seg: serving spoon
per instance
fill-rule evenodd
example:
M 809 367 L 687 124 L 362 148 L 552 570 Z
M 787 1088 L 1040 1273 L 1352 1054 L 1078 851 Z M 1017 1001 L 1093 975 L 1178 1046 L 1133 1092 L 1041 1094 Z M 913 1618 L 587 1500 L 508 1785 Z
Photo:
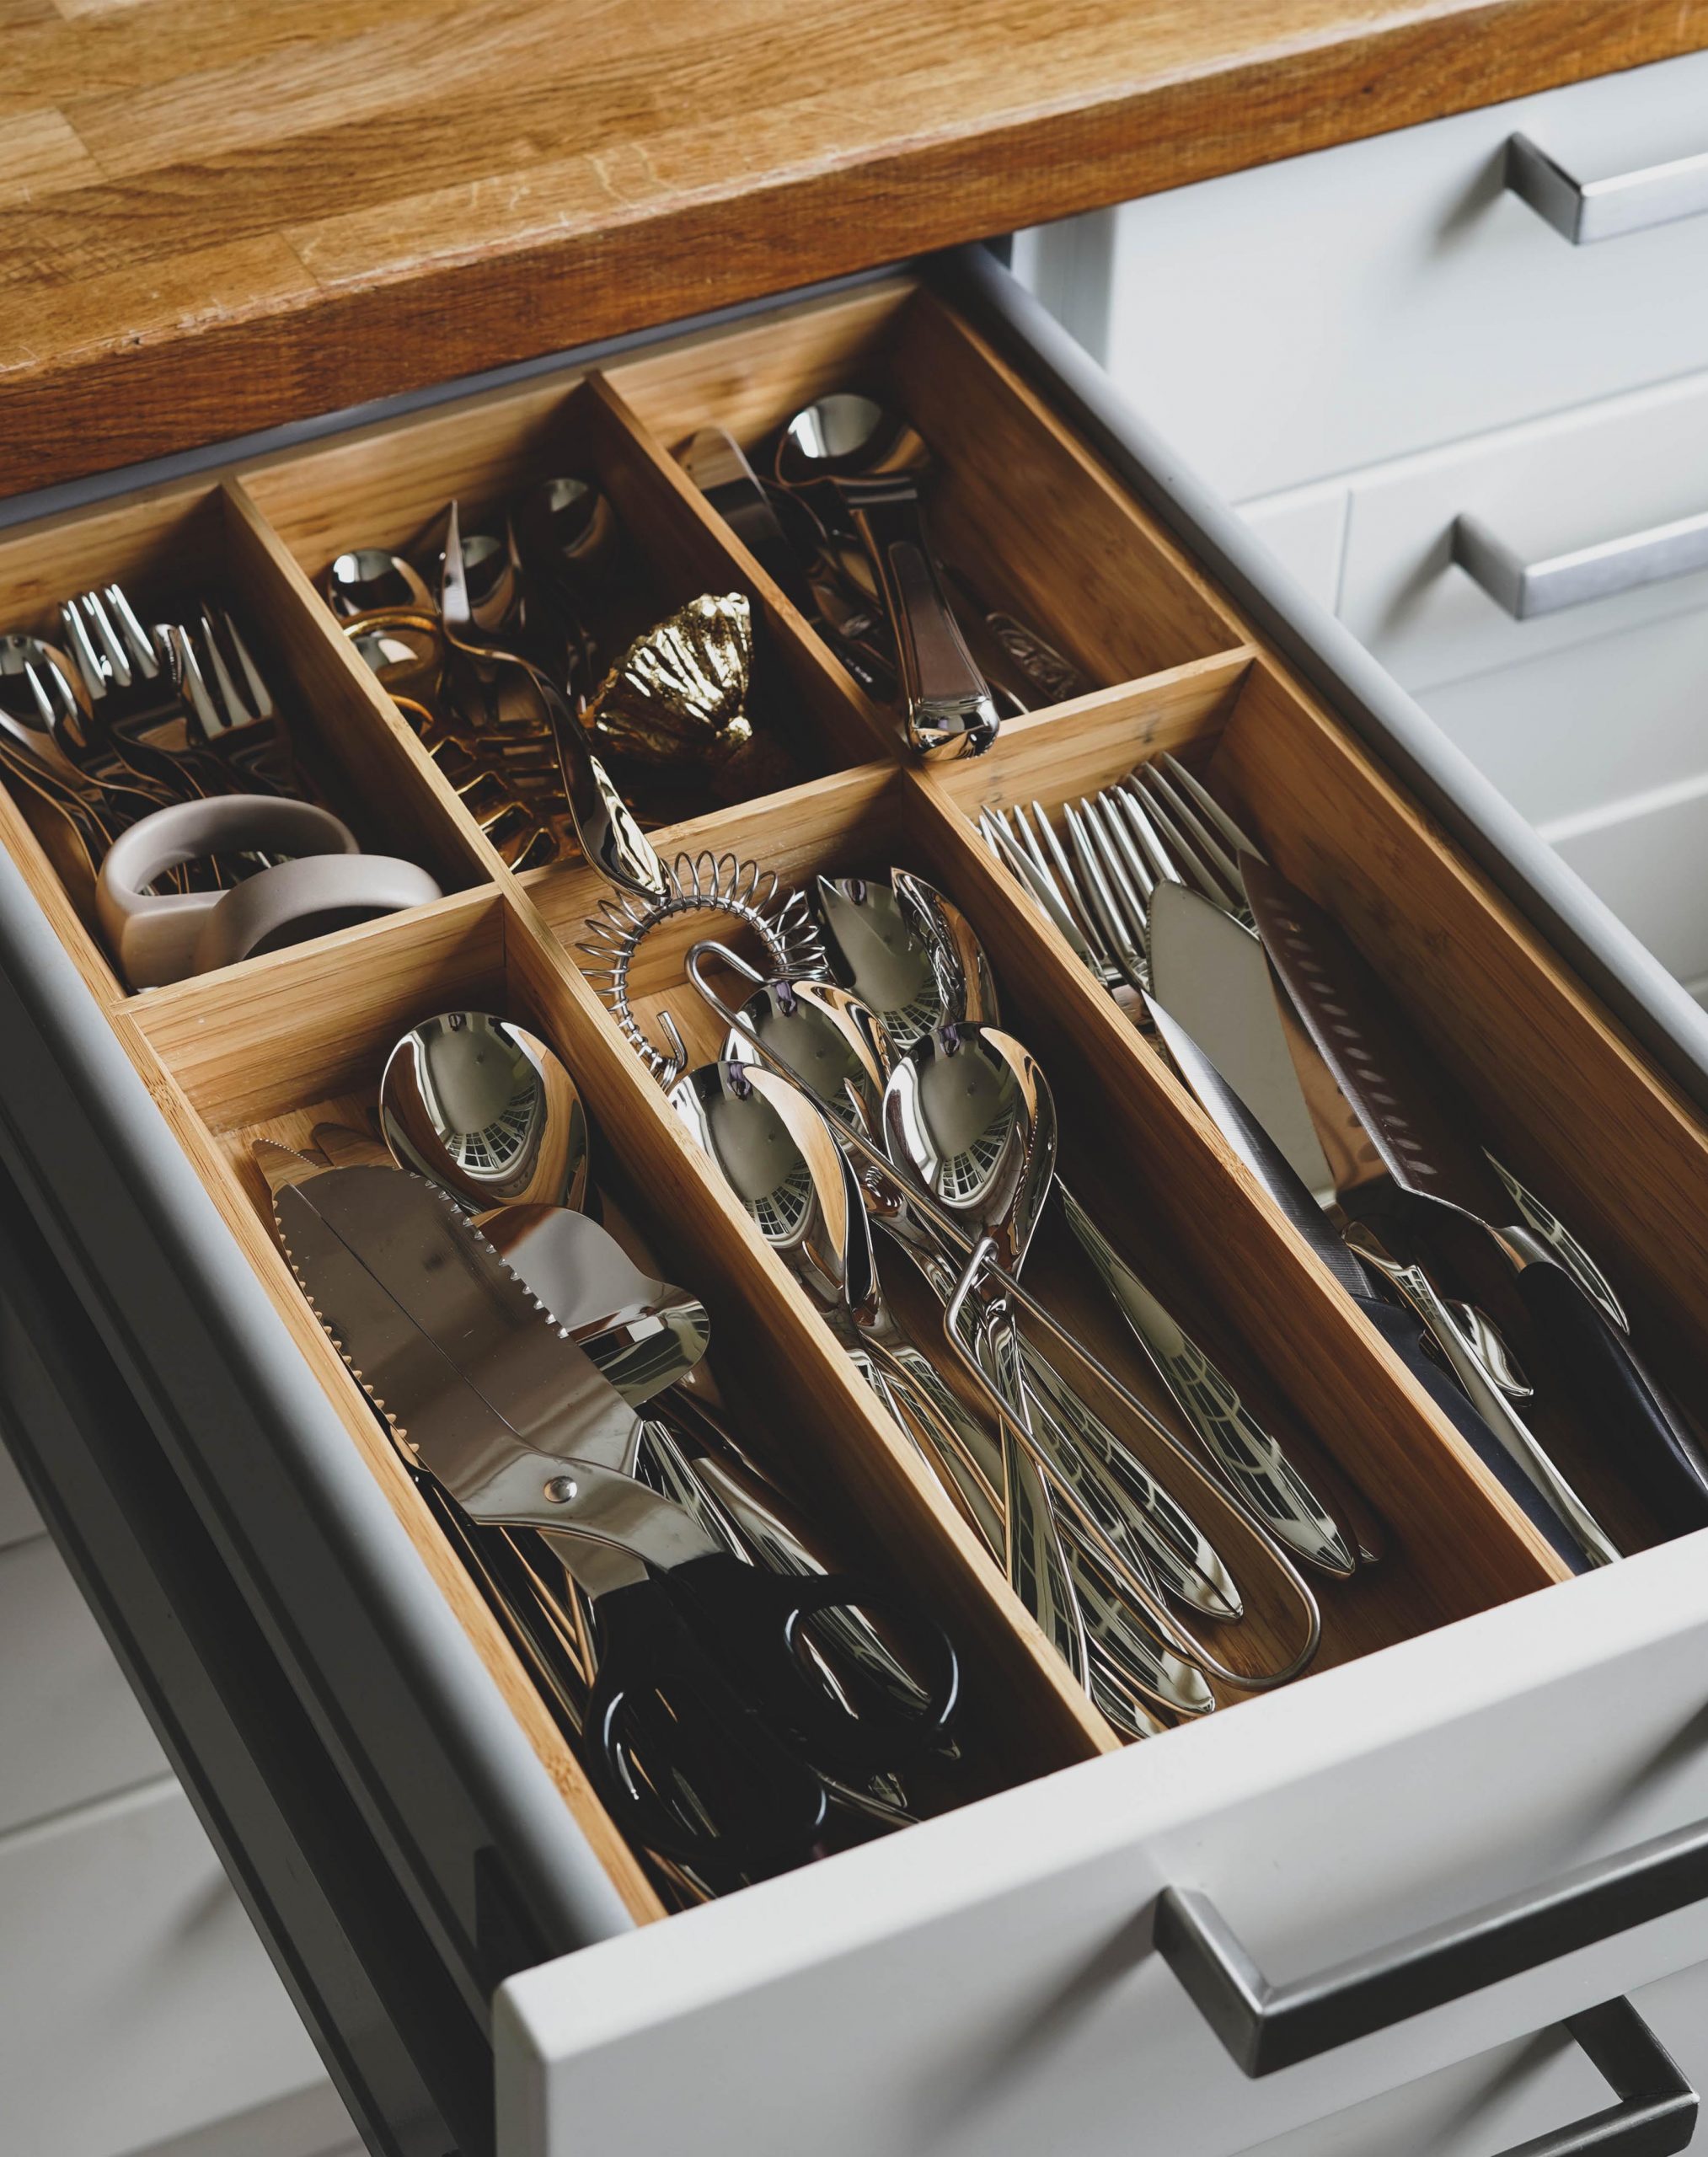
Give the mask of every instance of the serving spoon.
M 870 398 L 847 392 L 828 394 L 800 409 L 788 422 L 778 442 L 776 478 L 784 487 L 830 490 L 838 498 L 865 549 L 895 635 L 908 736 L 912 748 L 924 757 L 977 755 L 990 748 L 1001 723 L 989 686 L 974 661 L 949 603 L 926 529 L 920 485 L 931 464 L 926 445 L 910 425 Z

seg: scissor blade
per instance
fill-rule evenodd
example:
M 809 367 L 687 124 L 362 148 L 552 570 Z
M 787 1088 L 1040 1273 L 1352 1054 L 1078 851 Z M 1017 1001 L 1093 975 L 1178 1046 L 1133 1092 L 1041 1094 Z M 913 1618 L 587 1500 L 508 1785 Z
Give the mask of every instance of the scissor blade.
M 275 1209 L 292 1265 L 331 1331 L 323 1282 L 335 1287 L 339 1306 L 336 1334 L 348 1361 L 408 1435 L 425 1464 L 474 1512 L 491 1468 L 494 1422 L 507 1434 L 511 1448 L 534 1456 L 581 1460 L 625 1472 L 631 1460 L 637 1418 L 580 1347 L 565 1337 L 459 1211 L 423 1180 L 392 1168 L 356 1166 L 335 1169 L 277 1193 Z

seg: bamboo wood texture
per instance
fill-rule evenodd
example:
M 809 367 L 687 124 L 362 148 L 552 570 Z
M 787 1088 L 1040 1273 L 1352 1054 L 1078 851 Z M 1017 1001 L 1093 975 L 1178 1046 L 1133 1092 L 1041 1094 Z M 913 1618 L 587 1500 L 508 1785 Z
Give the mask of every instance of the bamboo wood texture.
M 1629 0 L 1106 0 L 1063 12 L 1004 0 L 884 0 L 856 13 L 821 0 L 565 12 L 549 0 L 343 0 L 340 6 L 260 7 L 220 0 L 11 0 L 0 115 L 0 234 L 8 299 L 0 342 L 0 490 L 14 491 L 863 267 L 1692 49 L 1708 38 L 1702 0 L 1664 8 Z
M 310 579 L 344 545 L 397 543 L 419 533 L 451 493 L 487 503 L 564 465 L 596 468 L 666 598 L 720 581 L 757 598 L 769 641 L 783 654 L 801 740 L 817 745 L 818 774 L 654 835 L 664 854 L 734 851 L 774 868 L 785 882 L 898 864 L 936 880 L 986 942 L 1004 993 L 1006 1022 L 1040 1055 L 1064 1111 L 1066 1168 L 1099 1196 L 1103 1225 L 1257 1410 L 1308 1459 L 1317 1443 L 1385 1524 L 1390 1547 L 1380 1567 L 1325 1588 L 1323 1662 L 1347 1657 L 1548 1583 L 1560 1566 L 1273 1209 L 1128 1019 L 993 860 L 974 826 L 979 806 L 1016 800 L 1056 806 L 1172 748 L 1226 779 L 1282 869 L 1325 898 L 1418 1009 L 1515 1165 L 1574 1212 L 1652 1338 L 1652 1314 L 1695 1349 L 1708 1335 L 1708 1145 L 1690 1116 L 1415 808 L 1018 380 L 940 304 L 900 283 L 779 313 L 773 341 L 754 327 L 678 343 L 619 369 L 477 400 L 274 460 L 233 479 L 140 498 L 0 538 L 0 604 L 22 624 L 43 619 L 51 598 L 119 574 L 161 592 L 204 579 L 265 625 L 312 768 L 346 790 L 372 827 L 441 866 L 449 894 L 436 903 L 128 999 L 7 798 L 0 828 L 426 1561 L 640 1916 L 659 1905 L 609 1827 L 486 1607 L 303 1301 L 268 1228 L 264 1191 L 248 1159 L 254 1135 L 301 1141 L 318 1117 L 370 1102 L 386 1050 L 435 1009 L 469 1004 L 507 1014 L 543 1032 L 565 1059 L 661 1263 L 712 1304 L 718 1367 L 763 1404 L 751 1435 L 862 1562 L 892 1567 L 936 1604 L 966 1655 L 966 1769 L 945 1802 L 1085 1758 L 1115 1744 L 970 1531 L 879 1412 L 792 1277 L 689 1139 L 585 978 L 575 946 L 605 886 L 577 863 L 511 876 L 315 597 Z M 850 691 L 813 633 L 719 523 L 670 458 L 697 425 L 720 419 L 752 442 L 801 399 L 845 379 L 877 383 L 925 422 L 941 458 L 942 529 L 1084 665 L 1107 671 L 1140 656 L 1159 663 L 1007 725 L 988 757 L 920 769 L 886 753 L 892 730 Z M 1203 1519 L 1247 1591 L 1250 1619 L 1218 1644 L 1247 1669 L 1283 1660 L 1298 1628 L 1246 1533 L 1207 1485 L 1130 1433 Z M 1032 1280 L 1136 1390 L 1171 1413 L 1061 1236 L 1041 1238 Z M 721 1031 L 681 978 L 704 923 L 672 924 L 647 945 L 634 993 L 648 1021 L 667 1005 L 699 1054 L 715 1054 Z M 1596 1463 L 1589 1495 L 1619 1498 L 1617 1464 Z

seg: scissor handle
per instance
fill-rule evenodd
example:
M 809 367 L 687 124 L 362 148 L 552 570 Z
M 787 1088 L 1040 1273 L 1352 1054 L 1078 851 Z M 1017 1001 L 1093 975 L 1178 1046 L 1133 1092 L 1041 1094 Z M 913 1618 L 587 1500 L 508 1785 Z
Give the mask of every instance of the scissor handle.
M 670 1592 L 691 1616 L 698 1635 L 786 1743 L 818 1769 L 840 1776 L 866 1776 L 897 1768 L 940 1739 L 957 1705 L 960 1682 L 958 1657 L 949 1636 L 906 1592 L 852 1573 L 779 1575 L 720 1553 L 693 1560 L 667 1576 Z M 836 1654 L 833 1633 L 821 1627 L 812 1643 L 823 1650 L 842 1698 L 812 1668 L 803 1637 L 812 1618 L 838 1611 L 893 1620 L 908 1649 L 907 1683 L 880 1675 L 870 1658 Z
M 583 1732 L 588 1774 L 618 1828 L 645 1848 L 723 1876 L 778 1872 L 809 1856 L 825 1822 L 827 1793 L 817 1774 L 774 1729 L 757 1699 L 725 1674 L 718 1650 L 703 1646 L 667 1575 L 657 1575 L 606 1592 L 596 1601 L 599 1660 Z

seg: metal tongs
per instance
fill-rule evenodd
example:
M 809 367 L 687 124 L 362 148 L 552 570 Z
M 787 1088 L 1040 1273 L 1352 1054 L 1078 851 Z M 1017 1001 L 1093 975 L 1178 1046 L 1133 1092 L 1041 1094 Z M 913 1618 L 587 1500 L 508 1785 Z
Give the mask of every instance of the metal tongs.
M 888 1770 L 940 1737 L 956 1701 L 959 1669 L 950 1641 L 905 1595 L 847 1573 L 784 1576 L 742 1562 L 715 1540 L 688 1511 L 635 1475 L 642 1421 L 546 1313 L 463 1212 L 426 1180 L 390 1168 L 351 1165 L 276 1183 L 274 1212 L 286 1253 L 321 1320 L 410 1455 L 477 1523 L 538 1529 L 593 1606 L 598 1660 L 582 1737 L 589 1773 L 618 1825 L 649 1849 L 709 1871 L 767 1874 L 810 1855 L 824 1825 L 829 1780 Z M 849 1611 L 893 1614 L 923 1667 L 908 1700 L 838 1669 L 837 1690 L 820 1682 L 802 1651 L 810 1620 Z

